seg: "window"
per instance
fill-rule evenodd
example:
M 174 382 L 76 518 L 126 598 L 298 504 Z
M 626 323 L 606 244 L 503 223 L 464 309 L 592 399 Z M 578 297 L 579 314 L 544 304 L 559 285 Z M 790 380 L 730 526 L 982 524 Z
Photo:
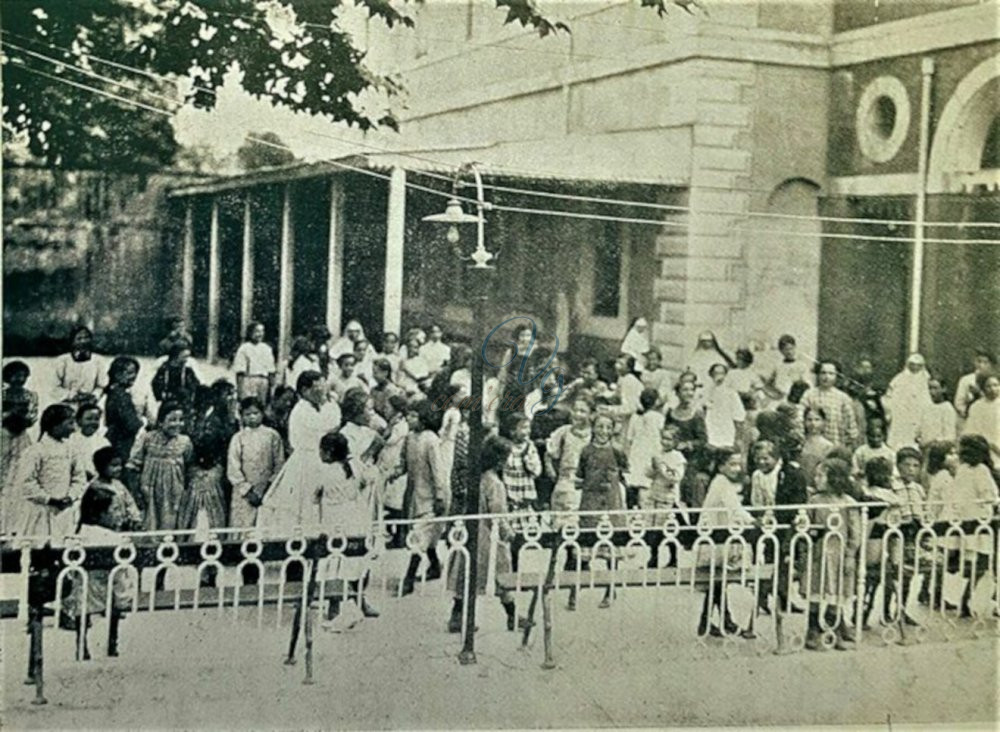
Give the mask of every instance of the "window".
M 876 163 L 883 163 L 892 160 L 900 150 L 909 132 L 911 111 L 907 90 L 900 80 L 892 76 L 881 76 L 870 82 L 865 88 L 859 100 L 856 112 L 856 130 L 859 147 L 863 155 L 869 160 Z
M 601 317 L 618 318 L 621 297 L 622 245 L 617 225 L 613 222 L 608 221 L 603 224 L 600 237 L 595 243 L 592 315 Z

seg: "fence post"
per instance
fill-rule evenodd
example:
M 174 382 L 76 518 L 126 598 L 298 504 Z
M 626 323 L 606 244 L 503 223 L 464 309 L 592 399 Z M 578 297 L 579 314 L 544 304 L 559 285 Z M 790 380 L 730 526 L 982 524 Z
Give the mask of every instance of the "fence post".
M 854 621 L 856 641 L 860 646 L 862 640 L 864 621 L 863 616 L 866 591 L 867 571 L 867 562 L 866 551 L 869 528 L 868 523 L 868 507 L 862 504 L 860 522 L 860 544 L 858 552 L 856 587 L 855 616 Z

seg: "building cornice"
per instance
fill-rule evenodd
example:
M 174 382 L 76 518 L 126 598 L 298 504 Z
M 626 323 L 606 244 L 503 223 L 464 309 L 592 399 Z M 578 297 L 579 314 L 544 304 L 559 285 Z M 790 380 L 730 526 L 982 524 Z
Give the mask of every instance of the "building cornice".
M 718 61 L 824 69 L 829 67 L 829 45 L 820 35 L 801 34 L 764 29 L 705 25 L 700 34 L 672 39 L 666 43 L 640 47 L 621 59 L 599 59 L 581 62 L 532 77 L 478 87 L 450 91 L 447 104 L 400 115 L 401 121 L 405 123 L 530 95 L 538 94 L 657 67 L 701 61 Z
M 981 4 L 945 10 L 861 28 L 834 35 L 831 48 L 831 64 L 833 68 L 860 64 L 887 58 L 912 55 L 984 42 L 1000 40 L 1000 6 L 993 1 Z

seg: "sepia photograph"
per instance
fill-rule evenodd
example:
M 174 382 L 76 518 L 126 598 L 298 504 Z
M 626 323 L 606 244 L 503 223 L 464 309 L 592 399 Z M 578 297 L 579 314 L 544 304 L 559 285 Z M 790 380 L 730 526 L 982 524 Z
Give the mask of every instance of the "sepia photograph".
M 1000 0 L 4 0 L 0 5 L 2 141 L 2 429 L 0 433 L 0 727 L 11 730 L 252 729 L 410 730 L 533 729 L 998 729 L 1000 711 Z

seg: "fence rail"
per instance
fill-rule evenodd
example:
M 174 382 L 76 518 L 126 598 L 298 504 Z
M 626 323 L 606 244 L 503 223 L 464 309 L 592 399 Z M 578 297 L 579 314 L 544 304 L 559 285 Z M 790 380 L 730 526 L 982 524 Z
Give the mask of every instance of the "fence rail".
M 116 643 L 117 621 L 123 613 L 209 609 L 236 622 L 241 607 L 255 608 L 257 627 L 264 625 L 264 607 L 275 607 L 276 627 L 283 626 L 292 610 L 288 663 L 294 663 L 297 638 L 305 631 L 307 684 L 312 681 L 313 610 L 329 600 L 364 600 L 372 585 L 398 597 L 405 591 L 385 543 L 388 535 L 409 530 L 405 549 L 424 560 L 418 580 L 421 594 L 430 591 L 424 538 L 428 526 L 442 538 L 444 563 L 451 580 L 438 588 L 462 600 L 461 628 L 467 628 L 469 600 L 469 531 L 488 530 L 489 540 L 478 553 L 480 588 L 506 596 L 531 592 L 521 645 L 529 644 L 538 604 L 542 607 L 546 668 L 555 668 L 553 597 L 567 591 L 570 610 L 584 590 L 604 590 L 603 604 L 611 605 L 619 593 L 668 590 L 703 594 L 702 610 L 692 634 L 703 648 L 719 643 L 727 653 L 746 641 L 757 653 L 850 648 L 874 638 L 877 643 L 950 641 L 997 631 L 1000 613 L 997 503 L 925 504 L 915 508 L 881 503 L 820 503 L 759 509 L 672 509 L 472 515 L 375 522 L 366 536 L 348 536 L 336 526 L 305 526 L 282 538 L 263 528 L 225 528 L 204 535 L 186 531 L 119 534 L 114 545 L 90 542 L 86 537 L 0 537 L 3 574 L 13 578 L 19 597 L 0 601 L 0 616 L 26 620 L 31 639 L 28 676 L 36 687 L 36 703 L 43 703 L 43 619 L 48 615 L 77 624 L 79 657 L 83 657 L 89 616 L 107 618 L 109 650 Z

